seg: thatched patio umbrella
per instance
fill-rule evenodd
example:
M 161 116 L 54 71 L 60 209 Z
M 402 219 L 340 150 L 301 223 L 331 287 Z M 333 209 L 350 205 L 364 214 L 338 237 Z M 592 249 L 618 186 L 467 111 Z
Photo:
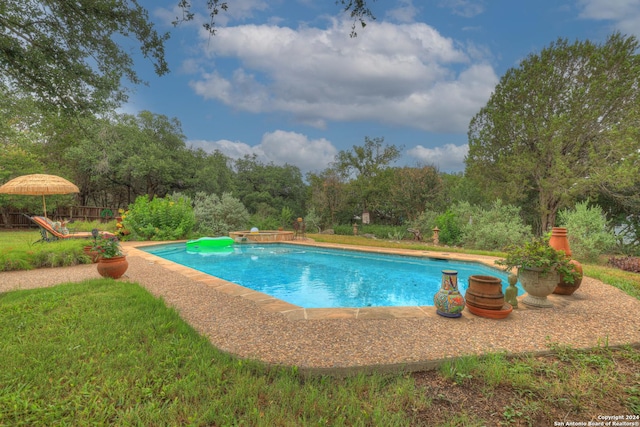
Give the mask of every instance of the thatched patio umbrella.
M 41 195 L 43 200 L 44 216 L 47 217 L 45 195 L 78 193 L 79 189 L 76 185 L 61 177 L 53 175 L 43 174 L 30 174 L 17 177 L 0 186 L 0 193 L 18 195 Z

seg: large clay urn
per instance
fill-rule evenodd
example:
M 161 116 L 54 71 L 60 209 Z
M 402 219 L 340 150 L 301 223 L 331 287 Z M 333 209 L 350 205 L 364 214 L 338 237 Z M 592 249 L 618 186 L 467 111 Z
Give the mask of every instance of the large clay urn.
M 567 229 L 563 227 L 553 227 L 551 235 L 549 241 L 549 246 L 555 249 L 564 251 L 567 256 L 570 257 L 571 253 L 570 247 L 567 235 Z
M 582 281 L 583 271 L 581 264 L 575 260 L 571 260 L 571 264 L 573 264 L 576 271 L 580 273 L 580 277 L 570 282 L 565 282 L 561 277 L 553 292 L 554 294 L 569 295 L 573 294 L 580 286 Z M 570 257 L 572 253 L 570 249 L 567 233 L 567 229 L 562 227 L 553 227 L 549 242 L 549 246 L 555 249 L 564 251 L 567 256 Z
M 580 263 L 574 259 L 569 262 L 574 265 L 574 270 L 579 273 L 579 277 L 573 281 L 567 282 L 561 278 L 553 292 L 555 294 L 566 295 L 570 295 L 574 293 L 580 286 L 583 278 L 583 269 Z
M 527 295 L 522 299 L 522 303 L 530 306 L 542 308 L 550 308 L 554 306 L 547 298 L 554 290 L 558 283 L 559 276 L 555 270 L 544 273 L 542 269 L 524 268 L 518 269 L 518 278 Z
M 97 265 L 97 269 L 98 273 L 102 276 L 116 279 L 121 277 L 125 273 L 128 268 L 128 262 L 125 256 L 115 256 L 117 257 L 105 258 L 99 258 Z

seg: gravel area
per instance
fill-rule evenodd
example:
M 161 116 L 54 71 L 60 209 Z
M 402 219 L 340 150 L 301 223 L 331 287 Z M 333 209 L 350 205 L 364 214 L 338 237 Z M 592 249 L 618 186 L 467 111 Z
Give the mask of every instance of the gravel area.
M 432 368 L 445 359 L 462 355 L 501 351 L 509 353 L 548 352 L 551 344 L 569 345 L 575 348 L 587 348 L 602 345 L 640 345 L 640 301 L 613 287 L 586 276 L 581 286 L 572 296 L 550 295 L 555 308 L 545 309 L 527 308 L 522 304 L 505 319 L 495 320 L 478 317 L 465 310 L 462 318 L 445 318 L 435 314 L 419 317 L 365 319 L 361 318 L 335 318 L 293 320 L 282 313 L 266 310 L 250 299 L 222 292 L 213 285 L 139 255 L 138 251 L 131 249 L 128 256 L 129 268 L 122 280 L 136 282 L 177 310 L 181 316 L 218 348 L 242 358 L 257 359 L 270 364 L 297 366 L 301 372 L 313 373 L 344 374 L 361 370 L 420 370 Z M 0 292 L 41 287 L 99 277 L 94 264 L 71 267 L 0 273 Z

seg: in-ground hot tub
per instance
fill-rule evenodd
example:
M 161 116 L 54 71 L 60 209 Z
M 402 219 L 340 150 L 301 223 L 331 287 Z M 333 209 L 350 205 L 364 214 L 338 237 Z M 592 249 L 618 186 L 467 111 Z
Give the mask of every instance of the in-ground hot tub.
M 229 236 L 236 242 L 242 242 L 246 241 L 253 242 L 273 242 L 290 241 L 294 240 L 294 231 L 267 230 L 263 231 L 251 231 L 241 231 L 229 232 Z

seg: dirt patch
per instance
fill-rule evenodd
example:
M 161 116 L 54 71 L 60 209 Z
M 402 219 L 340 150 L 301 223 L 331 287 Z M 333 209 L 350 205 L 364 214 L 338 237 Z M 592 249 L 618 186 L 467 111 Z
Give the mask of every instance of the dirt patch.
M 568 359 L 561 356 L 547 356 L 528 359 L 516 359 L 505 364 L 504 369 L 509 372 L 499 384 L 491 386 L 481 372 L 473 372 L 455 380 L 449 379 L 437 371 L 413 373 L 416 388 L 422 389 L 431 402 L 429 407 L 415 415 L 414 425 L 427 426 L 457 425 L 474 426 L 492 425 L 531 426 L 577 425 L 583 423 L 603 421 L 602 416 L 623 415 L 640 424 L 640 405 L 640 350 L 635 349 L 630 351 L 614 352 L 609 356 L 602 357 L 597 354 L 582 353 Z M 520 367 L 533 376 L 527 385 L 518 385 L 517 376 L 513 373 Z

